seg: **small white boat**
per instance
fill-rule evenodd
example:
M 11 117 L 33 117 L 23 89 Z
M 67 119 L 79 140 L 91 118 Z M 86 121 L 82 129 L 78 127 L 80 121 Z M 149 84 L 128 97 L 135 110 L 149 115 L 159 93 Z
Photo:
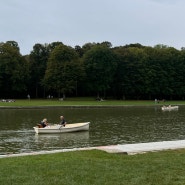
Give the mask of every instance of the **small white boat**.
M 160 108 L 164 111 L 167 110 L 169 111 L 174 110 L 178 110 L 179 106 L 172 106 L 168 105 L 170 106 L 164 106 Z
M 39 128 L 38 126 L 33 127 L 35 131 L 37 134 L 44 133 L 63 133 L 70 132 L 85 131 L 89 130 L 89 126 L 90 122 L 83 122 L 85 123 L 80 123 L 66 124 L 65 127 L 61 125 L 58 124 L 54 125 L 50 125 L 43 128 Z

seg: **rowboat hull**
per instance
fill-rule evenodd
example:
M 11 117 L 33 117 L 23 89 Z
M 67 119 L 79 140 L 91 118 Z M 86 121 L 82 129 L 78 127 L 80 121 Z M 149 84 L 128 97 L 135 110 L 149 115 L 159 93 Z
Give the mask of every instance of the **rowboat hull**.
M 70 124 L 66 124 L 66 126 L 65 127 L 61 125 L 54 125 L 48 126 L 44 128 L 40 128 L 36 126 L 37 127 L 33 127 L 36 133 L 38 134 L 47 133 L 45 134 L 54 133 L 61 133 L 72 132 L 85 131 L 89 130 L 89 126 L 90 122 L 85 122 L 83 123 L 78 123 Z
M 160 108 L 164 111 L 178 110 L 179 106 L 172 106 L 168 107 L 170 106 L 165 107 L 165 106 Z

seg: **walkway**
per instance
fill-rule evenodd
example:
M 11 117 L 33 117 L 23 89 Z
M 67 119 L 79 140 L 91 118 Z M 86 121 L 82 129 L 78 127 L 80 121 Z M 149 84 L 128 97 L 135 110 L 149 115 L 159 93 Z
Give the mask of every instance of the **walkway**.
M 166 150 L 182 149 L 185 148 L 185 140 L 179 140 L 175 141 L 170 141 L 154 142 L 146 143 L 128 144 L 119 145 L 103 146 L 94 147 L 84 148 L 80 148 L 66 149 L 47 151 L 43 151 L 26 153 L 14 154 L 0 155 L 0 158 L 9 157 L 14 157 L 31 155 L 48 154 L 56 153 L 73 151 L 82 150 L 89 150 L 96 149 L 105 151 L 109 153 L 121 153 L 131 155 L 135 154 L 139 154 L 147 152 L 152 152 Z
M 105 146 L 95 147 L 98 149 L 106 151 L 110 153 L 124 153 L 129 155 L 141 153 L 150 152 L 166 150 L 182 149 L 185 148 L 185 140 L 178 140 L 176 141 L 171 141 L 153 142 L 147 143 L 129 144 L 119 145 Z

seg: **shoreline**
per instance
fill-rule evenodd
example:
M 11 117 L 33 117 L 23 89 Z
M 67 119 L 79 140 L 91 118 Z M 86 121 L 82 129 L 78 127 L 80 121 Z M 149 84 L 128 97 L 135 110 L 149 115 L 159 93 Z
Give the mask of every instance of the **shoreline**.
M 52 106 L 45 105 L 47 106 L 0 106 L 0 109 L 40 109 L 57 108 L 114 108 L 131 107 L 160 107 L 163 105 L 55 105 L 57 106 L 51 105 Z M 180 105 L 184 106 L 181 104 L 180 104 Z M 176 105 L 178 105 L 177 103 Z
M 13 157 L 17 157 L 39 155 L 52 154 L 66 152 L 80 151 L 89 150 L 100 150 L 104 151 L 108 153 L 123 154 L 128 155 L 132 155 L 141 154 L 149 152 L 155 152 L 168 150 L 172 150 L 185 149 L 185 140 L 173 140 L 171 141 L 163 141 L 155 142 L 141 143 L 125 144 L 119 145 L 121 144 L 116 145 L 102 146 L 91 147 L 83 148 L 79 148 L 65 149 L 55 150 L 47 151 L 49 150 L 43 151 L 38 151 L 25 153 L 7 154 L 0 155 L 0 159 L 3 158 Z
M 153 107 L 157 107 L 165 105 L 185 105 L 185 101 L 181 100 L 171 100 L 163 102 L 161 101 L 157 103 L 151 100 L 112 100 L 96 101 L 91 99 L 79 98 L 70 98 L 67 100 L 63 101 L 59 101 L 55 99 L 50 100 L 46 99 L 35 99 L 31 100 L 19 99 L 14 102 L 0 102 L 0 109 L 25 109 L 36 108 L 34 109 L 41 108 L 90 108 L 102 108 L 100 107 L 106 108 L 106 107 L 111 108 L 120 107 L 118 108 L 125 107 L 133 107 L 131 106 L 140 107 L 148 107 L 152 106 Z

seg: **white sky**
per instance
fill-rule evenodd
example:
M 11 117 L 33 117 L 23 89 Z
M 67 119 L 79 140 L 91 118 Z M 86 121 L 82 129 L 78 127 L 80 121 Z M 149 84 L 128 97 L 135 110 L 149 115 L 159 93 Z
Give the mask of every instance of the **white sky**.
M 76 44 L 81 46 L 89 42 L 99 42 L 108 41 L 112 43 L 113 47 L 118 46 L 122 46 L 133 43 L 139 43 L 146 46 L 153 46 L 157 44 L 162 44 L 174 47 L 178 49 L 185 46 L 185 39 L 184 35 L 185 31 L 185 26 L 184 22 L 185 14 L 185 0 L 0 0 L 0 15 L 1 19 L 0 24 L 0 42 L 5 42 L 11 40 L 18 42 L 22 54 L 29 54 L 35 44 L 38 43 L 42 44 L 47 43 L 51 43 L 56 41 L 60 41 L 67 45 L 74 47 Z

